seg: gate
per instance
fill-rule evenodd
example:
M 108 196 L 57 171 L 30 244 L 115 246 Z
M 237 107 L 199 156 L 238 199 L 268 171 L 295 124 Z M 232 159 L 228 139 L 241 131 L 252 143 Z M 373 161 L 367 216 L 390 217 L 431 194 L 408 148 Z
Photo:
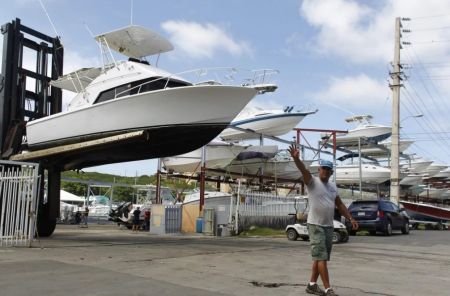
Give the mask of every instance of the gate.
M 39 165 L 30 163 L 6 161 L 2 160 L 0 162 L 0 246 L 30 246 L 34 237 L 37 217 L 39 185 Z
M 177 233 L 181 231 L 182 213 L 182 209 L 180 206 L 174 205 L 172 206 L 166 206 L 165 211 L 165 232 L 168 233 Z

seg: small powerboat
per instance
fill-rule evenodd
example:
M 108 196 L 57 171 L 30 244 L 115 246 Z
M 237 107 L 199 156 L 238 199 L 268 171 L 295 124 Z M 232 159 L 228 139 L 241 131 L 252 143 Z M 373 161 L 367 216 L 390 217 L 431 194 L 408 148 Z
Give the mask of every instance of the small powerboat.
M 258 139 L 260 134 L 271 136 L 280 136 L 289 132 L 294 128 L 307 116 L 315 113 L 319 110 L 309 111 L 304 111 L 294 110 L 294 106 L 289 106 L 282 109 L 267 110 L 256 107 L 245 107 L 231 123 L 229 128 L 225 129 L 219 136 L 224 140 L 233 140 L 254 139 Z M 240 129 L 234 129 L 233 127 L 236 127 Z M 247 132 L 243 130 L 248 130 Z

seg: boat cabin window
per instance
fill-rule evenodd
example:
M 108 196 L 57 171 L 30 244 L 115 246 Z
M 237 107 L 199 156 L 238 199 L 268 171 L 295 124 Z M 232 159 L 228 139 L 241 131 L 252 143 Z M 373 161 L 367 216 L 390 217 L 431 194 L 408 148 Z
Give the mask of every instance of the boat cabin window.
M 151 78 L 145 79 L 126 84 L 121 85 L 111 89 L 106 90 L 100 93 L 96 100 L 94 104 L 95 104 L 122 97 L 142 93 L 158 90 L 166 88 L 173 88 L 186 86 L 190 86 L 191 84 L 182 81 L 176 80 L 169 80 L 168 84 L 166 79 L 160 79 L 160 77 L 153 77 Z

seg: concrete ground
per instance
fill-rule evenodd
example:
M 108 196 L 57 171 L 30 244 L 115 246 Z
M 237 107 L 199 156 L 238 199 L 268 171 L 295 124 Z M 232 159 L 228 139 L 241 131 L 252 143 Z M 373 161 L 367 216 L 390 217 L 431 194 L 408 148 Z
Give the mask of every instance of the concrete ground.
M 304 292 L 306 284 L 309 280 L 311 262 L 308 242 L 288 240 L 284 238 L 254 238 L 186 236 L 159 236 L 119 229 L 114 225 L 90 225 L 88 229 L 69 225 L 58 225 L 53 236 L 34 242 L 32 248 L 0 248 L 0 295 L 190 295 L 309 295 Z M 449 295 L 450 287 L 449 267 L 450 263 L 450 231 L 412 231 L 410 235 L 396 234 L 390 237 L 378 236 L 364 236 L 350 237 L 350 243 L 335 245 L 329 266 L 332 284 L 338 295 Z

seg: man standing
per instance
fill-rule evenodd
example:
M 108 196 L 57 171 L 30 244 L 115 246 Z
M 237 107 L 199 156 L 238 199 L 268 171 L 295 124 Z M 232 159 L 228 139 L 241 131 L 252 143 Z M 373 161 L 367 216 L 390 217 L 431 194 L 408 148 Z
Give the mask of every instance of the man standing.
M 146 231 L 150 231 L 150 216 L 151 214 L 150 209 L 146 209 L 144 213 L 145 230 Z
M 311 247 L 311 253 L 313 262 L 310 282 L 306 288 L 306 292 L 310 294 L 333 296 L 337 295 L 330 286 L 327 263 L 330 259 L 332 245 L 333 225 L 334 209 L 337 208 L 340 213 L 352 223 L 352 229 L 355 230 L 360 226 L 353 218 L 337 194 L 337 188 L 335 183 L 329 180 L 333 172 L 333 163 L 326 160 L 319 160 L 318 177 L 312 176 L 310 172 L 299 158 L 299 152 L 296 146 L 290 145 L 289 151 L 302 175 L 307 188 L 309 200 L 309 212 L 307 221 Z M 316 282 L 320 274 L 325 290 L 320 289 Z
M 137 232 L 139 230 L 140 222 L 140 216 L 141 210 L 140 212 L 140 207 L 137 207 L 135 211 L 134 209 L 133 216 L 133 221 L 132 232 Z

